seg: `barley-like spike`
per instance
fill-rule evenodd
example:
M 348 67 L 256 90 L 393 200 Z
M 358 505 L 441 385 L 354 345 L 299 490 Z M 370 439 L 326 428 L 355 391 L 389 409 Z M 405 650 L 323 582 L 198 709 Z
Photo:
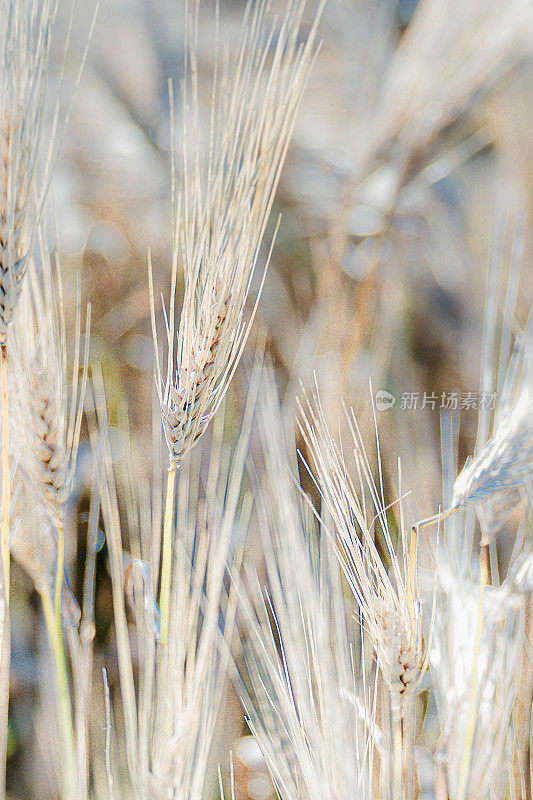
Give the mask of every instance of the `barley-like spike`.
M 284 424 L 271 375 L 267 375 L 261 385 L 258 423 L 265 463 L 264 480 L 257 481 L 257 512 L 268 586 L 263 575 L 250 568 L 240 590 L 244 654 L 244 667 L 236 677 L 249 726 L 257 740 L 274 781 L 279 797 L 285 800 L 316 799 L 335 800 L 352 796 L 366 800 L 373 798 L 372 783 L 374 746 L 383 755 L 383 736 L 376 723 L 376 709 L 370 700 L 364 665 L 359 670 L 354 652 L 360 633 L 343 591 L 341 572 L 329 537 L 318 534 L 315 519 L 308 505 L 295 489 L 289 453 L 284 440 Z
M 268 3 L 263 0 L 248 6 L 243 23 L 238 58 L 233 67 L 224 67 L 214 81 L 208 160 L 201 158 L 196 78 L 196 48 L 197 5 L 190 21 L 188 57 L 192 79 L 184 88 L 184 141 L 182 157 L 183 171 L 181 188 L 175 199 L 175 230 L 171 297 L 167 337 L 167 360 L 164 379 L 158 361 L 157 372 L 163 424 L 168 445 L 171 469 L 176 469 L 188 449 L 200 438 L 219 406 L 239 360 L 252 321 L 244 321 L 244 309 L 298 106 L 316 48 L 316 28 L 322 4 L 303 46 L 298 37 L 306 0 L 289 0 L 281 25 L 275 29 L 267 22 Z M 175 330 L 175 293 L 178 266 L 184 271 L 185 293 L 178 331 Z
M 51 33 L 57 9 L 57 0 L 43 0 L 36 11 L 29 0 L 0 0 L 0 343 L 6 342 L 8 328 L 18 301 L 43 198 L 46 188 L 46 179 L 41 188 L 36 185 L 39 166 L 45 81 L 49 55 Z
M 426 666 L 421 611 L 416 578 L 416 536 L 408 543 L 402 513 L 399 522 L 403 552 L 397 554 L 389 528 L 382 491 L 376 486 L 353 411 L 345 414 L 352 438 L 351 442 L 355 463 L 354 475 L 358 475 L 360 486 L 356 487 L 344 458 L 344 448 L 335 442 L 328 428 L 318 392 L 301 406 L 300 429 L 311 455 L 317 476 L 317 487 L 333 523 L 337 550 L 346 577 L 358 603 L 374 644 L 382 674 L 391 694 L 393 705 L 401 713 L 405 698 L 417 688 Z M 374 523 L 378 527 L 391 561 L 390 575 L 385 566 L 375 543 Z M 364 497 L 365 493 L 369 493 L 373 509 L 373 521 L 369 520 Z
M 468 462 L 454 484 L 452 507 L 457 508 L 494 501 L 499 495 L 511 493 L 533 475 L 533 367 L 532 362 L 533 328 L 518 343 L 509 368 L 510 379 L 504 393 L 503 401 L 497 412 L 493 435 L 476 456 Z M 500 498 L 498 505 L 503 505 Z
M 77 302 L 77 333 L 74 348 L 74 381 L 69 390 L 69 371 L 65 337 L 59 260 L 50 258 L 44 236 L 41 230 L 37 238 L 39 261 L 39 271 L 34 260 L 30 262 L 28 280 L 22 294 L 20 312 L 14 323 L 16 335 L 13 339 L 14 384 L 13 403 L 13 434 L 15 445 L 20 450 L 20 467 L 40 501 L 47 508 L 54 525 L 61 520 L 63 506 L 71 492 L 84 400 L 88 366 L 89 312 L 87 319 L 81 382 L 77 379 L 80 369 L 81 321 L 79 287 Z

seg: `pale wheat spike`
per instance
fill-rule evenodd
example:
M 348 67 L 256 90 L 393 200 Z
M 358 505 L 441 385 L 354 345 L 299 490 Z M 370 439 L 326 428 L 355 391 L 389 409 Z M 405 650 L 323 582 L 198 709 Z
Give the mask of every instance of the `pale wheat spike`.
M 39 265 L 32 260 L 29 269 L 28 281 L 23 293 L 20 316 L 15 322 L 16 335 L 13 344 L 14 381 L 13 410 L 13 434 L 15 442 L 20 448 L 20 466 L 27 475 L 55 523 L 62 518 L 64 504 L 70 494 L 74 474 L 87 377 L 90 307 L 87 314 L 84 342 L 82 349 L 80 301 L 78 289 L 75 340 L 73 350 L 71 383 L 62 297 L 60 266 L 57 254 L 50 254 L 41 233 L 38 237 Z
M 28 252 L 35 229 L 42 188 L 35 185 L 38 172 L 39 151 L 41 144 L 44 94 L 52 28 L 57 10 L 57 0 L 47 0 L 37 3 L 26 0 L 0 0 L 0 344 L 5 344 L 9 325 L 20 293 L 23 277 L 26 269 Z
M 198 2 L 190 22 L 188 58 L 191 86 L 184 85 L 183 141 L 181 187 L 175 202 L 174 246 L 169 317 L 166 322 L 166 368 L 163 376 L 160 364 L 154 311 L 152 317 L 156 349 L 157 383 L 170 462 L 164 525 L 161 586 L 161 642 L 166 645 L 171 571 L 171 549 L 170 532 L 174 505 L 175 473 L 185 454 L 203 434 L 223 398 L 242 352 L 256 308 L 246 322 L 245 306 L 300 101 L 316 48 L 316 30 L 323 0 L 304 43 L 299 38 L 306 0 L 289 0 L 279 26 L 268 22 L 269 1 L 248 2 L 242 24 L 237 58 L 232 65 L 215 66 L 210 123 L 205 154 L 201 151 L 202 131 L 199 121 L 197 74 L 197 52 Z M 175 305 L 178 267 L 184 271 L 184 298 L 177 332 Z
M 376 486 L 353 411 L 345 413 L 351 436 L 350 446 L 354 459 L 353 469 L 349 468 L 345 460 L 343 446 L 335 442 L 328 428 L 318 392 L 301 406 L 300 427 L 316 471 L 318 489 L 333 523 L 338 552 L 343 569 L 362 612 L 364 623 L 372 638 L 383 677 L 391 693 L 393 706 L 401 715 L 406 697 L 416 690 L 425 667 L 421 611 L 416 578 L 416 537 L 408 542 L 400 505 L 399 524 L 402 553 L 397 553 L 389 528 L 383 489 Z M 376 528 L 384 542 L 391 565 L 388 572 L 375 544 Z M 370 508 L 366 507 L 366 495 L 370 497 Z
M 375 722 L 376 709 L 369 696 L 364 663 L 359 662 L 360 633 L 358 623 L 344 597 L 340 569 L 329 539 L 319 535 L 313 513 L 294 485 L 289 452 L 284 441 L 284 425 L 272 377 L 266 373 L 261 385 L 258 421 L 265 471 L 257 482 L 256 505 L 267 579 L 249 567 L 245 586 L 238 576 L 245 665 L 235 677 L 250 727 L 268 764 L 279 797 L 283 800 L 335 800 L 351 796 L 367 800 L 374 796 L 372 784 L 374 748 L 383 753 L 383 737 Z
M 482 511 L 489 504 L 503 511 L 506 498 L 511 503 L 513 493 L 533 475 L 533 366 L 532 362 L 533 330 L 530 325 L 528 332 L 519 339 L 510 363 L 507 383 L 497 411 L 493 435 L 476 456 L 470 460 L 454 483 L 451 510 L 475 504 Z
M 23 290 L 19 312 L 15 320 L 12 353 L 14 367 L 12 404 L 13 438 L 20 455 L 20 467 L 33 489 L 35 497 L 46 508 L 57 535 L 56 618 L 59 627 L 61 607 L 61 589 L 63 581 L 63 521 L 64 505 L 70 495 L 74 477 L 86 386 L 88 363 L 90 306 L 87 313 L 86 328 L 83 350 L 83 359 L 80 364 L 81 334 L 81 321 L 79 287 L 77 300 L 76 331 L 72 362 L 72 383 L 70 379 L 62 298 L 60 267 L 58 256 L 52 257 L 48 250 L 42 229 L 36 239 L 39 262 L 30 261 L 28 278 Z
M 178 465 L 185 453 L 203 433 L 224 395 L 241 353 L 251 323 L 243 318 L 245 305 L 300 100 L 314 54 L 317 17 L 303 44 L 298 36 L 307 0 L 291 0 L 279 25 L 268 23 L 268 2 L 248 3 L 243 22 L 238 58 L 234 64 L 225 67 L 214 78 L 208 154 L 204 157 L 199 144 L 206 137 L 200 126 L 196 78 L 197 59 L 194 33 L 190 32 L 189 55 L 191 85 L 185 87 L 183 145 L 181 186 L 176 202 L 174 258 L 165 374 L 158 373 L 163 421 L 172 469 Z M 177 336 L 174 328 L 177 269 L 184 270 L 185 292 Z M 193 18 L 190 28 L 194 32 L 196 22 Z

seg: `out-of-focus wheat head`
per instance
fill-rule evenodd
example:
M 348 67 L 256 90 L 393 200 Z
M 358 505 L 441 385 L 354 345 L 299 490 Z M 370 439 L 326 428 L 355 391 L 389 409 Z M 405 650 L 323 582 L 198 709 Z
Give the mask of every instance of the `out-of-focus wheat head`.
M 71 492 L 74 476 L 87 378 L 89 338 L 89 311 L 87 315 L 85 339 L 82 353 L 80 294 L 78 290 L 75 337 L 71 368 L 69 363 L 63 306 L 60 266 L 57 254 L 50 254 L 43 229 L 36 238 L 36 252 L 38 261 L 31 259 L 28 276 L 22 293 L 20 309 L 14 324 L 12 355 L 14 365 L 12 403 L 14 452 L 18 454 L 20 467 L 37 501 L 47 510 L 54 526 L 61 522 L 65 503 Z
M 182 173 L 178 173 L 179 190 L 175 199 L 175 223 L 172 285 L 167 330 L 166 371 L 157 370 L 163 421 L 172 467 L 177 467 L 186 452 L 203 433 L 225 393 L 245 343 L 251 320 L 245 321 L 244 310 L 299 103 L 314 55 L 318 15 L 303 43 L 299 34 L 307 0 L 289 0 L 279 26 L 268 21 L 268 3 L 261 0 L 247 5 L 241 31 L 240 46 L 235 64 L 217 66 L 213 82 L 211 115 L 206 159 L 199 146 L 203 138 L 199 118 L 195 29 L 196 17 L 193 13 L 189 39 L 190 83 L 185 85 Z M 177 337 L 175 330 L 175 296 L 177 276 L 181 268 L 184 278 L 184 297 Z
M 477 660 L 477 676 L 474 703 L 474 737 L 470 752 L 465 796 L 474 800 L 506 797 L 512 752 L 513 736 L 512 712 L 517 689 L 524 631 L 524 615 L 523 598 L 506 587 L 499 589 L 487 588 L 484 600 L 484 622 Z M 474 669 L 479 607 L 479 587 L 467 579 L 455 577 L 442 558 L 438 571 L 440 600 L 430 654 L 431 672 L 436 692 L 437 706 L 443 732 L 436 757 L 444 766 L 451 800 L 459 796 L 459 778 L 463 762 L 468 721 L 472 674 Z M 517 797 L 521 790 L 516 787 Z
M 42 142 L 42 117 L 46 74 L 49 56 L 51 32 L 57 8 L 57 0 L 1 0 L 0 7 L 0 343 L 5 344 L 8 328 L 19 296 L 40 206 L 46 186 L 38 186 L 40 149 Z
M 303 796 L 314 800 L 354 796 L 369 799 L 372 795 L 372 762 L 375 747 L 382 748 L 383 738 L 375 723 L 375 714 L 360 658 L 361 632 L 344 599 L 339 565 L 328 538 L 318 533 L 313 515 L 307 502 L 298 496 L 284 439 L 284 428 L 271 376 L 262 382 L 259 414 L 259 429 L 265 461 L 265 473 L 257 486 L 256 504 L 266 567 L 267 587 L 262 586 L 260 577 L 254 569 L 247 569 L 247 587 L 240 590 L 245 668 L 238 678 L 238 685 L 250 727 L 265 757 L 280 797 L 284 800 L 297 800 Z
M 318 488 L 323 502 L 333 522 L 337 547 L 344 572 L 361 610 L 365 627 L 371 635 L 383 677 L 390 691 L 393 705 L 401 714 L 405 698 L 418 687 L 425 660 L 421 611 L 416 578 L 416 542 L 408 543 L 400 503 L 399 532 L 401 551 L 397 552 L 389 527 L 381 473 L 379 487 L 375 482 L 353 411 L 345 413 L 351 437 L 349 446 L 354 458 L 353 470 L 349 470 L 344 454 L 344 446 L 335 442 L 328 428 L 319 392 L 301 407 L 300 426 L 316 471 Z M 390 564 L 390 575 L 376 546 L 376 534 L 382 538 Z M 371 497 L 368 509 L 366 496 Z
M 533 372 L 532 357 L 533 335 L 530 329 L 518 343 L 509 368 L 509 379 L 499 406 L 492 437 L 474 458 L 470 460 L 455 481 L 451 508 L 457 508 L 498 500 L 498 505 L 518 487 L 526 482 L 533 475 Z
M 469 113 L 506 71 L 531 52 L 533 45 L 533 9 L 530 0 L 512 0 L 502 3 L 497 0 L 420 0 L 405 35 L 388 65 L 383 80 L 383 87 L 356 181 L 356 204 L 351 216 L 354 232 L 364 236 L 382 231 L 398 208 L 401 191 L 416 179 L 425 187 L 444 177 L 490 141 L 490 133 L 485 130 L 445 152 L 446 135 L 455 123 Z

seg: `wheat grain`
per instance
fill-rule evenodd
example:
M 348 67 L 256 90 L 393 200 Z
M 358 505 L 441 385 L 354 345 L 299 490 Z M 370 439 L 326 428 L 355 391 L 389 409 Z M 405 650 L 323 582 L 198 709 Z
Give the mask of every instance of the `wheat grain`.
M 89 345 L 90 306 L 87 313 L 84 343 L 81 348 L 81 321 L 79 287 L 77 296 L 76 331 L 72 359 L 68 358 L 61 280 L 61 270 L 58 254 L 49 253 L 44 231 L 38 237 L 38 265 L 32 260 L 19 316 L 16 321 L 12 355 L 14 367 L 13 373 L 14 389 L 13 399 L 14 445 L 20 452 L 20 466 L 32 484 L 42 503 L 48 510 L 54 525 L 61 521 L 65 504 L 71 492 L 74 475 L 87 378 Z
M 55 603 L 56 616 L 59 633 L 61 624 L 61 594 L 63 582 L 64 543 L 63 526 L 64 506 L 70 495 L 75 471 L 88 368 L 90 306 L 87 315 L 83 362 L 80 368 L 81 319 L 79 290 L 71 385 L 69 389 L 69 373 L 59 260 L 48 253 L 44 230 L 37 235 L 39 265 L 32 260 L 19 314 L 15 322 L 13 350 L 14 378 L 15 385 L 12 400 L 12 410 L 14 442 L 20 453 L 19 465 L 33 489 L 36 498 L 48 511 L 51 521 L 57 532 L 57 569 Z

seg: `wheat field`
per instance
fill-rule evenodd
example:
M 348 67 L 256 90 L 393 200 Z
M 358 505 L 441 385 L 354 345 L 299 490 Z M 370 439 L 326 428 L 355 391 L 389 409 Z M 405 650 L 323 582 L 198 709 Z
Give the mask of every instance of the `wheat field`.
M 532 797 L 533 439 L 532 202 L 533 0 L 13 0 L 0 0 L 0 354 L 2 473 L 0 560 L 0 800 L 345 800 L 524 800 Z

